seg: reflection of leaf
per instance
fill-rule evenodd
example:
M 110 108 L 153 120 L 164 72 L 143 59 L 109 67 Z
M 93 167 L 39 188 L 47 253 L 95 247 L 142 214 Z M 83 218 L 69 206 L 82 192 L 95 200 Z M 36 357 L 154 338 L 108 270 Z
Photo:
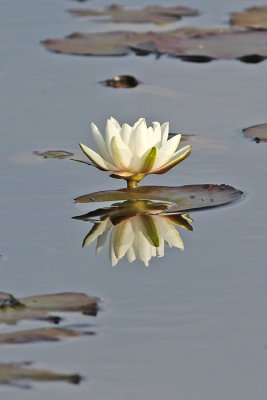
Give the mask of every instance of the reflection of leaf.
M 98 304 L 99 300 L 98 298 L 81 293 L 63 293 L 28 297 L 20 299 L 15 299 L 14 296 L 4 293 L 0 293 L 0 313 L 0 322 L 11 324 L 15 324 L 21 320 L 46 320 L 50 322 L 57 323 L 62 319 L 59 317 L 50 315 L 50 311 L 73 312 L 80 312 L 85 315 L 96 316 L 98 309 Z
M 259 7 L 252 7 L 247 9 L 243 12 L 240 12 L 232 13 L 231 20 L 231 24 L 237 26 L 243 26 L 248 28 L 257 29 L 267 29 L 267 6 L 263 6 Z
M 193 16 L 198 15 L 197 11 L 187 7 L 174 7 L 152 6 L 145 7 L 141 9 L 126 9 L 122 6 L 114 4 L 107 7 L 103 10 L 99 11 L 91 9 L 75 9 L 69 10 L 73 15 L 82 16 L 89 16 L 100 17 L 105 16 L 109 17 L 108 22 L 123 23 L 146 23 L 150 22 L 156 24 L 164 24 L 172 22 L 178 20 L 183 16 Z M 102 18 L 100 22 L 103 22 Z
M 173 204 L 173 207 L 169 208 L 166 212 L 182 212 L 219 206 L 235 201 L 241 196 L 241 192 L 231 186 L 225 185 L 220 185 L 206 184 L 204 185 L 189 185 L 177 187 L 159 186 L 142 186 L 131 189 L 123 189 L 97 192 L 81 196 L 80 196 L 74 200 L 78 203 L 114 201 L 131 200 L 151 200 L 167 202 Z
M 93 332 L 87 333 L 82 332 L 75 330 L 67 328 L 41 328 L 39 329 L 34 329 L 15 332 L 10 333 L 0 334 L 0 345 L 5 344 L 18 344 L 31 343 L 45 341 L 58 341 L 62 338 L 67 337 L 80 337 L 89 334 L 93 334 Z
M 0 363 L 0 384 L 16 384 L 24 380 L 43 381 L 65 381 L 74 384 L 80 384 L 81 376 L 77 374 L 66 374 L 58 373 L 46 370 L 41 370 L 30 368 L 28 367 L 32 363 L 26 362 L 22 363 Z M 19 386 L 27 388 L 31 386 L 25 385 L 22 384 Z
M 266 46 L 267 35 L 267 31 L 242 31 L 227 29 L 205 29 L 201 28 L 191 29 L 185 28 L 166 32 L 131 32 L 127 31 L 101 32 L 85 34 L 79 33 L 74 33 L 63 39 L 48 39 L 42 43 L 49 50 L 61 53 L 83 55 L 127 55 L 131 49 L 138 54 L 144 55 L 149 53 L 166 54 L 176 57 L 180 57 L 185 60 L 202 62 L 209 61 L 213 59 L 239 59 L 246 62 L 258 62 L 267 57 L 267 44 Z
M 262 142 L 267 142 L 267 124 L 265 123 L 266 124 L 261 124 L 246 128 L 247 129 L 243 129 L 243 134 L 244 132 L 245 137 L 250 138 L 257 142 L 257 143 Z

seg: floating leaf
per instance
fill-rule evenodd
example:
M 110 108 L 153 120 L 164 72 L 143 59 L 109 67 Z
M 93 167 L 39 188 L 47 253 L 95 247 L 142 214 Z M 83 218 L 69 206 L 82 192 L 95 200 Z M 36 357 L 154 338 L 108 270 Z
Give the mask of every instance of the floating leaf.
M 129 47 L 137 47 L 139 43 L 153 41 L 156 34 L 152 32 L 144 33 L 139 33 L 127 31 L 116 31 L 114 32 L 91 33 L 87 34 L 79 33 L 74 33 L 62 39 L 48 39 L 42 42 L 42 43 L 48 50 L 60 53 L 78 55 L 111 56 L 122 56 L 126 55 L 131 51 Z
M 44 370 L 29 368 L 31 364 L 30 362 L 23 362 L 19 363 L 0 363 L 0 384 L 13 385 L 18 384 L 25 389 L 30 387 L 28 383 L 25 385 L 19 383 L 24 380 L 31 381 L 65 381 L 74 384 L 79 384 L 81 380 L 81 376 L 77 374 L 66 374 L 53 372 L 48 370 Z
M 116 76 L 110 79 L 108 79 L 104 81 L 98 82 L 100 83 L 110 87 L 117 88 L 132 88 L 136 87 L 140 83 L 135 77 L 128 75 L 119 75 L 121 76 Z
M 49 158 L 64 159 L 73 156 L 73 153 L 63 150 L 47 150 L 49 151 L 44 151 L 42 152 L 38 151 L 34 151 L 33 154 L 44 158 L 45 159 Z
M 161 186 L 141 186 L 131 189 L 123 189 L 97 192 L 77 197 L 75 201 L 79 203 L 115 201 L 130 200 L 152 200 L 170 203 L 173 205 L 166 211 L 171 212 L 179 212 L 183 213 L 195 210 L 213 207 L 220 206 L 230 203 L 239 199 L 242 193 L 233 187 L 226 185 L 202 184 L 204 185 L 189 185 L 177 187 Z
M 133 32 L 123 31 L 83 34 L 75 33 L 63 39 L 49 39 L 43 42 L 44 46 L 51 51 L 69 54 L 84 55 L 121 55 L 127 55 L 131 49 L 138 55 L 145 55 L 150 53 L 163 54 L 181 58 L 188 61 L 205 62 L 215 59 L 238 59 L 245 62 L 255 63 L 261 61 L 267 57 L 267 31 L 245 31 L 222 29 L 188 29 L 188 28 L 165 32 Z
M 78 331 L 73 329 L 65 328 L 41 328 L 39 329 L 34 329 L 15 332 L 9 333 L 0 334 L 0 345 L 7 344 L 19 344 L 39 342 L 46 341 L 58 341 L 62 338 L 67 337 L 79 337 L 84 336 L 90 334 L 95 334 L 92 332 L 86 332 L 88 333 Z
M 50 312 L 54 311 L 63 312 L 80 312 L 85 315 L 96 316 L 98 311 L 98 304 L 99 300 L 97 297 L 91 296 L 81 293 L 64 293 L 45 295 L 35 296 L 18 299 L 11 295 L 6 293 L 0 293 L 0 322 L 13 325 L 22 320 L 45 320 L 54 323 L 60 323 L 61 317 L 50 315 Z
M 240 12 L 232 13 L 230 22 L 232 23 L 230 24 L 237 26 L 241 26 L 253 29 L 267 29 L 267 6 L 263 6 L 259 7 L 252 7 L 247 9 L 243 12 Z
M 182 16 L 194 16 L 200 14 L 196 10 L 186 7 L 174 7 L 152 6 L 148 6 L 141 9 L 125 9 L 122 5 L 113 4 L 100 11 L 92 9 L 72 9 L 68 11 L 77 16 L 109 17 L 108 19 L 103 21 L 119 23 L 152 23 L 161 25 L 169 23 L 181 19 Z M 102 18 L 100 22 L 103 22 Z
M 267 142 L 267 124 L 265 123 L 266 124 L 261 124 L 257 125 L 244 129 L 243 130 L 245 137 L 253 139 L 254 141 L 258 143 L 261 142 Z

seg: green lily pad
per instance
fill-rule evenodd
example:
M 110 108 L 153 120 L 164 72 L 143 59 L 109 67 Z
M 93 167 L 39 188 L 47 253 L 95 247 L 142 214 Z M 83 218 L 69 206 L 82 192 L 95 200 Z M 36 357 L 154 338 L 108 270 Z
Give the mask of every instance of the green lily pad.
M 263 142 L 267 142 L 267 124 L 265 123 L 266 124 L 261 124 L 246 128 L 247 129 L 243 129 L 244 136 L 251 139 L 258 143 Z
M 100 11 L 92 9 L 73 9 L 69 10 L 70 13 L 77 16 L 107 17 L 109 18 L 103 21 L 109 22 L 122 23 L 152 23 L 160 25 L 166 24 L 180 19 L 184 16 L 194 16 L 200 14 L 196 10 L 186 7 L 175 7 L 153 6 L 148 6 L 141 9 L 125 9 L 122 5 L 113 4 Z M 103 20 L 101 18 L 101 23 Z
M 65 381 L 74 384 L 79 384 L 81 380 L 81 376 L 77 374 L 66 374 L 54 372 L 48 370 L 44 370 L 31 368 L 28 367 L 33 363 L 27 362 L 21 362 L 19 363 L 0 363 L 0 384 L 11 385 L 17 385 L 23 388 L 29 388 L 30 386 L 28 382 L 31 381 L 43 381 L 47 382 L 52 381 Z M 23 384 L 22 381 L 27 381 L 27 384 Z
M 56 316 L 49 314 L 52 312 L 79 312 L 84 315 L 93 316 L 97 316 L 99 299 L 97 297 L 91 296 L 81 293 L 73 293 L 71 292 L 45 295 L 34 296 L 18 299 L 10 294 L 1 292 L 0 295 L 0 322 L 5 323 L 10 325 L 14 325 L 22 320 L 44 320 L 55 323 L 60 323 L 61 317 Z
M 97 192 L 77 197 L 74 202 L 81 203 L 104 202 L 111 201 L 138 200 L 148 200 L 166 202 L 172 205 L 164 212 L 182 213 L 202 209 L 221 206 L 238 200 L 243 193 L 233 187 L 226 185 L 202 184 L 204 185 L 189 185 L 177 187 L 161 186 L 141 186 L 130 189 L 123 189 Z
M 175 57 L 181 58 L 186 61 L 205 62 L 215 59 L 223 59 L 227 60 L 236 59 L 246 62 L 254 63 L 259 62 L 267 57 L 267 31 L 246 31 L 223 29 L 190 29 L 189 28 L 165 32 L 134 32 L 124 31 L 88 33 L 90 34 L 75 33 L 62 39 L 49 39 L 42 42 L 48 50 L 60 53 L 80 55 L 109 56 L 120 56 L 127 55 L 130 51 L 134 51 L 137 55 L 143 55 L 154 53 L 158 55 L 165 54 Z
M 247 9 L 243 12 L 240 12 L 232 13 L 230 23 L 235 26 L 240 26 L 252 29 L 261 29 L 266 30 L 267 28 L 267 6 L 262 6 L 258 7 L 252 7 Z

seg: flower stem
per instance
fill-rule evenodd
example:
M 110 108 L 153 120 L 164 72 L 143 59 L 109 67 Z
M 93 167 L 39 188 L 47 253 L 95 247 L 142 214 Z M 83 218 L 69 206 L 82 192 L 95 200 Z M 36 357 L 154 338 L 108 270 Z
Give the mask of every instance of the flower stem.
M 127 188 L 133 188 L 137 186 L 138 181 L 136 180 L 127 180 Z

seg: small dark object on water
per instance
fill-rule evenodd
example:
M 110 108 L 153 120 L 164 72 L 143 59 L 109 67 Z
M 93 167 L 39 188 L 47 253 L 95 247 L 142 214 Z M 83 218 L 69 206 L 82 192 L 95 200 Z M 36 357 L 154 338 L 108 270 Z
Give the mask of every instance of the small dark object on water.
M 121 76 L 116 76 L 111 79 L 108 79 L 104 81 L 98 82 L 106 86 L 116 88 L 133 88 L 139 85 L 140 82 L 134 77 L 129 75 L 119 75 Z

